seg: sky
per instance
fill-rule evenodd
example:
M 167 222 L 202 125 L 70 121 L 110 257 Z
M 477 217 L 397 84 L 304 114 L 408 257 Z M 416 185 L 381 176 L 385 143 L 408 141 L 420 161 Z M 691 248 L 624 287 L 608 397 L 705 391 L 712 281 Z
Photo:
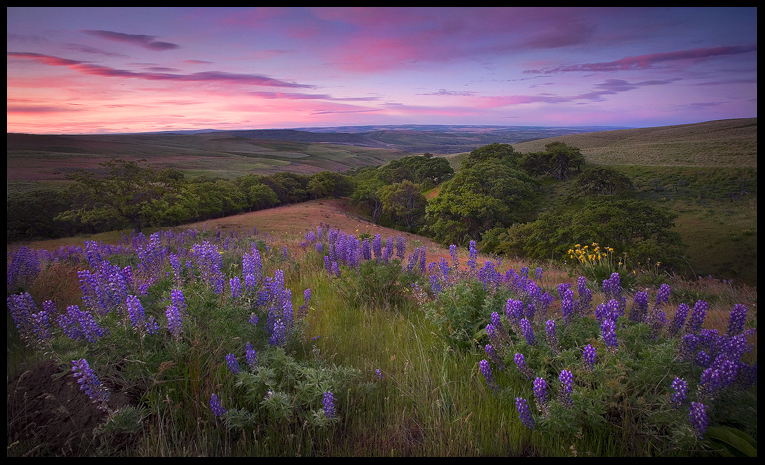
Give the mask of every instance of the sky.
M 169 8 L 7 8 L 7 132 L 81 134 L 206 129 L 249 129 L 414 124 L 526 126 L 594 126 L 648 127 L 757 116 L 757 8 Z

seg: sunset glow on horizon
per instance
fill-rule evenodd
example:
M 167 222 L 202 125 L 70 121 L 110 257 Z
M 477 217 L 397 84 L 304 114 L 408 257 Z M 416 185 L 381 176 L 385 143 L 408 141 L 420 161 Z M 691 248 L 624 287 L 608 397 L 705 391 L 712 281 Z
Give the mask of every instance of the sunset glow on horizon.
M 205 129 L 250 129 L 411 124 L 527 126 L 594 126 L 647 127 L 757 116 L 757 8 L 18 8 L 7 8 L 7 132 L 58 134 L 111 133 Z

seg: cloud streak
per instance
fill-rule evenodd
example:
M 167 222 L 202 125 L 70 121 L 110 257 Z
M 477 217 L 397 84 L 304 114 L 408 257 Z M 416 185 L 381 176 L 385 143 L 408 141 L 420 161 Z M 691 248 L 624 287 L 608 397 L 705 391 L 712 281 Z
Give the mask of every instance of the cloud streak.
M 62 58 L 54 56 L 28 52 L 7 52 L 7 57 L 32 60 L 50 66 L 62 66 L 84 74 L 105 77 L 114 77 L 131 78 L 156 81 L 201 82 L 236 83 L 247 85 L 277 87 L 300 88 L 314 88 L 314 86 L 280 80 L 258 74 L 231 73 L 218 71 L 210 71 L 187 74 L 181 74 L 158 72 L 137 72 L 93 64 L 89 62 Z
M 181 47 L 177 44 L 155 40 L 158 36 L 130 34 L 104 30 L 81 30 L 83 33 L 112 41 L 138 46 L 149 50 L 158 51 L 173 50 Z
M 539 69 L 530 69 L 524 70 L 524 74 L 553 74 L 563 72 L 600 72 L 621 71 L 633 69 L 648 69 L 659 63 L 687 60 L 703 60 L 713 57 L 757 52 L 757 43 L 739 46 L 725 46 L 710 48 L 700 48 L 670 52 L 656 53 L 634 56 L 630 56 L 611 62 L 590 63 Z

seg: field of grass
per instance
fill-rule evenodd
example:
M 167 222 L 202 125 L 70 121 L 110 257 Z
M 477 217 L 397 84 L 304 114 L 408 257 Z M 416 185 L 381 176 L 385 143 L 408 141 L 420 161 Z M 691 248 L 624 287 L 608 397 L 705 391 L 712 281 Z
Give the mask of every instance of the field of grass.
M 166 257 L 142 300 L 145 311 L 160 323 L 160 334 L 139 336 L 132 331 L 125 310 L 93 315 L 112 333 L 93 342 L 70 341 L 53 322 L 54 339 L 33 351 L 35 336 L 17 329 L 8 315 L 8 455 L 197 456 L 486 456 L 573 456 L 710 455 L 718 443 L 694 439 L 686 411 L 667 409 L 671 378 L 688 372 L 690 399 L 702 369 L 688 364 L 665 365 L 665 358 L 673 355 L 678 340 L 666 337 L 632 349 L 631 334 L 649 327 L 630 323 L 616 330 L 621 344 L 618 355 L 609 355 L 596 329 L 580 342 L 572 328 L 591 328 L 586 317 L 564 326 L 557 302 L 547 315 L 558 321 L 561 344 L 572 349 L 557 358 L 546 346 L 544 319 L 535 322 L 538 350 L 515 336 L 515 350 L 526 354 L 528 364 L 557 392 L 557 370 L 565 366 L 575 377 L 573 400 L 577 409 L 604 408 L 605 422 L 596 427 L 578 413 L 571 417 L 556 399 L 551 400 L 552 416 L 546 417 L 535 409 L 531 385 L 513 366 L 511 350 L 504 369 L 491 364 L 499 391 L 493 392 L 478 367 L 487 356 L 482 345 L 449 339 L 449 328 L 428 312 L 450 311 L 431 295 L 419 299 L 403 281 L 415 278 L 427 290 L 427 274 L 396 274 L 396 282 L 384 295 L 376 295 L 377 284 L 385 284 L 384 268 L 375 268 L 368 280 L 356 278 L 361 270 L 343 267 L 340 279 L 328 273 L 314 245 L 301 246 L 307 232 L 322 224 L 325 252 L 329 227 L 354 235 L 406 236 L 407 255 L 424 246 L 428 263 L 453 262 L 449 251 L 423 238 L 376 226 L 361 219 L 345 200 L 319 200 L 178 227 L 162 241 L 201 271 L 202 263 L 189 251 L 206 239 L 219 249 L 227 284 L 220 296 L 187 273 L 179 285 Z M 311 289 L 311 302 L 290 344 L 280 349 L 267 341 L 265 308 L 231 296 L 228 278 L 241 275 L 243 251 L 250 252 L 252 244 L 259 244 L 264 276 L 272 277 L 281 269 L 295 309 L 303 303 L 303 289 Z M 745 328 L 756 327 L 756 289 L 731 287 L 719 281 L 686 282 L 673 277 L 667 319 L 671 320 L 679 303 L 709 302 L 703 328 L 726 332 L 730 309 L 738 302 L 748 307 Z M 55 264 L 43 260 L 41 274 L 23 284 L 38 306 L 51 297 L 60 312 L 70 304 L 86 308 L 76 271 L 89 266 L 65 261 Z M 566 283 L 576 290 L 578 272 L 542 263 L 507 260 L 493 263 L 501 274 L 528 266 L 535 284 L 557 296 L 559 284 Z M 70 360 L 84 358 L 111 393 L 109 414 L 98 410 L 72 377 Z M 164 314 L 173 289 L 183 290 L 187 306 L 181 335 L 174 339 Z M 33 243 L 32 247 L 51 250 L 92 240 L 115 244 L 123 238 L 119 232 L 94 236 Z M 717 411 L 707 410 L 715 427 L 736 398 L 751 411 L 752 395 L 730 390 Z M 135 250 L 108 256 L 115 265 L 132 264 L 136 281 L 147 279 Z M 580 368 L 579 353 L 586 342 L 598 348 L 598 370 L 590 373 Z M 515 397 L 527 398 L 538 424 L 533 430 L 523 426 L 516 410 Z M 730 417 L 735 428 L 756 436 L 756 401 L 754 397 L 754 434 L 749 415 Z M 329 421 L 322 412 L 322 391 L 333 391 L 337 419 Z M 467 289 L 456 286 L 441 296 L 464 310 Z M 258 368 L 247 368 L 244 347 L 250 341 L 256 348 Z M 216 419 L 208 403 L 214 393 L 228 413 Z M 243 372 L 236 375 L 227 368 L 226 353 L 234 354 Z M 459 265 L 450 272 L 468 268 L 468 250 L 458 250 Z M 593 286 L 593 307 L 606 301 L 603 293 Z M 756 362 L 756 335 L 749 338 L 755 347 L 743 360 Z M 636 383 L 634 372 L 647 377 L 649 390 Z M 246 322 L 253 310 L 260 315 L 259 327 Z M 296 406 L 287 417 L 276 401 Z M 478 268 L 494 258 L 477 256 Z M 642 359 L 652 370 L 636 370 Z M 200 231 L 194 241 L 183 231 Z M 676 436 L 670 439 L 661 428 L 669 428 Z M 490 293 L 481 298 L 485 307 L 491 300 Z M 533 276 L 536 267 L 542 267 L 542 277 Z M 523 298 L 503 284 L 513 298 Z M 257 380 L 270 375 L 270 385 Z M 473 291 L 482 296 L 480 281 Z M 629 306 L 634 291 L 626 291 Z M 648 289 L 652 303 L 657 291 Z
M 217 133 L 187 135 L 169 134 L 140 134 L 100 136 L 49 136 L 9 134 L 7 144 L 7 181 L 47 181 L 66 180 L 66 175 L 77 169 L 92 168 L 113 157 L 131 160 L 145 158 L 149 165 L 158 168 L 176 168 L 193 174 L 234 178 L 250 173 L 269 174 L 280 171 L 290 171 L 305 174 L 328 170 L 337 172 L 356 167 L 384 164 L 407 154 L 399 150 L 372 148 L 320 143 L 254 139 Z

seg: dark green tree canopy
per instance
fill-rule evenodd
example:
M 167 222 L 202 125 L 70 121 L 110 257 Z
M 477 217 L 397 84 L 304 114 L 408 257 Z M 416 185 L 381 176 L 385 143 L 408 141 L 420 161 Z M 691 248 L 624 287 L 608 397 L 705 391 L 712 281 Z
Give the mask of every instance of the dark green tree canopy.
M 527 220 L 532 206 L 531 202 L 535 192 L 535 181 L 526 174 L 510 167 L 511 159 L 490 158 L 462 168 L 453 178 L 442 186 L 438 196 L 429 203 L 426 212 L 427 231 L 438 241 L 444 244 L 462 245 L 471 240 L 479 240 L 482 233 L 495 227 L 508 227 L 515 222 Z
M 587 169 L 577 176 L 574 182 L 573 189 L 573 194 L 583 196 L 597 196 L 601 195 L 612 196 L 626 196 L 630 194 L 634 191 L 634 186 L 630 178 L 610 168 L 600 167 L 595 166 Z
M 654 263 L 658 261 L 668 268 L 681 266 L 683 245 L 678 232 L 672 231 L 675 216 L 640 200 L 623 200 L 599 197 L 586 202 L 583 208 L 564 212 L 556 211 L 544 212 L 533 222 L 514 225 L 499 236 L 495 252 L 510 255 L 522 255 L 538 259 L 563 257 L 572 246 L 578 243 L 584 244 L 596 242 L 605 247 L 612 247 L 617 256 L 627 253 L 630 263 L 645 263 L 649 259 Z
M 60 214 L 57 218 L 66 221 L 77 219 L 87 224 L 96 224 L 105 222 L 128 224 L 137 231 L 141 231 L 142 227 L 156 221 L 163 215 L 156 210 L 164 205 L 157 202 L 166 195 L 179 190 L 182 184 L 182 176 L 178 176 L 176 170 L 159 171 L 141 164 L 146 160 L 132 161 L 113 159 L 100 164 L 104 169 L 99 173 L 82 170 L 68 177 L 76 182 L 70 189 L 70 195 L 81 200 L 75 207 Z

